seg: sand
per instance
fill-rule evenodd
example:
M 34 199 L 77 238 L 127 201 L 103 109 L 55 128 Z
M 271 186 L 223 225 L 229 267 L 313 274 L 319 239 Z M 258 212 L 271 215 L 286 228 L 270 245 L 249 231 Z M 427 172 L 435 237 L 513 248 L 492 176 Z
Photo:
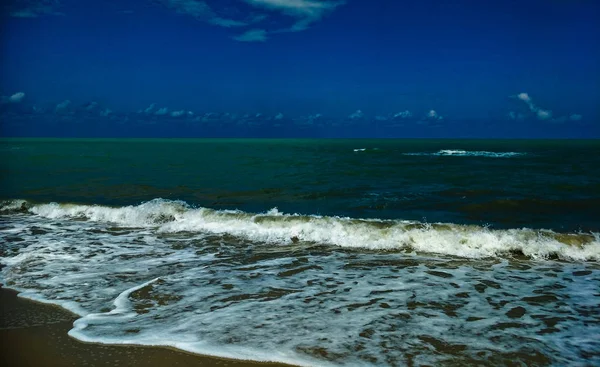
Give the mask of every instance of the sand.
M 5 366 L 151 366 L 223 366 L 240 367 L 244 366 L 265 367 L 286 366 L 281 364 L 231 360 L 191 354 L 161 347 L 121 346 L 84 343 L 72 338 L 67 334 L 77 316 L 57 306 L 43 304 L 18 297 L 16 292 L 0 287 L 0 340 L 1 346 L 0 365 Z

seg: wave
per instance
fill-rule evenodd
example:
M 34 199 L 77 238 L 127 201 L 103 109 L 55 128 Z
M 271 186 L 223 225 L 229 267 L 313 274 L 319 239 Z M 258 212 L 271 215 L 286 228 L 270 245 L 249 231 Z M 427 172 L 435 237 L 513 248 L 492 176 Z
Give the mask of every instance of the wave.
M 355 152 L 362 152 L 369 151 L 367 152 L 379 151 L 379 148 L 356 148 L 352 150 Z
M 440 150 L 437 152 L 426 152 L 408 153 L 404 153 L 404 155 L 415 156 L 458 156 L 463 157 L 467 156 L 474 157 L 505 158 L 521 156 L 526 154 L 525 153 L 515 152 L 500 152 L 478 151 L 452 150 Z
M 155 199 L 138 205 L 119 207 L 52 203 L 36 204 L 23 200 L 13 200 L 0 203 L 0 214 L 25 214 L 60 220 L 81 220 L 106 223 L 124 227 L 141 228 L 151 228 L 160 233 L 188 232 L 231 235 L 255 241 L 278 245 L 285 245 L 304 242 L 338 246 L 346 248 L 362 248 L 372 250 L 403 250 L 450 255 L 467 258 L 495 257 L 518 254 L 535 259 L 555 258 L 579 261 L 600 261 L 600 233 L 558 233 L 550 230 L 516 229 L 498 230 L 480 226 L 445 223 L 428 223 L 400 220 L 363 219 L 332 216 L 285 214 L 274 208 L 264 213 L 249 213 L 237 210 L 217 210 L 201 207 L 195 208 L 182 201 Z

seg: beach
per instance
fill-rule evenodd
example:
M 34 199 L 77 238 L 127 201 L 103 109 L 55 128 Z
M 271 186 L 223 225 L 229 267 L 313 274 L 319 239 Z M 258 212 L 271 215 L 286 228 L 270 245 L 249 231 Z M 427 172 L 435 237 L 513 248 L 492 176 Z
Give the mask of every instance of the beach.
M 192 354 L 161 347 L 149 347 L 130 345 L 106 345 L 80 342 L 67 335 L 77 316 L 57 306 L 44 304 L 18 297 L 17 292 L 0 287 L 0 341 L 2 348 L 0 364 L 4 366 L 147 366 L 179 366 L 268 367 L 287 366 L 282 364 L 232 360 Z

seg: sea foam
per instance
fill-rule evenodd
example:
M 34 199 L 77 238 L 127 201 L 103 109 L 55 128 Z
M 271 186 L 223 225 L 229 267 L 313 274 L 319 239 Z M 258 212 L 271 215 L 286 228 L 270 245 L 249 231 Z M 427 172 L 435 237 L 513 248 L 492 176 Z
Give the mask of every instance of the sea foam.
M 31 214 L 50 219 L 73 219 L 115 224 L 124 227 L 147 228 L 160 233 L 175 233 L 188 232 L 214 234 L 226 234 L 240 237 L 248 240 L 283 245 L 299 242 L 314 243 L 351 248 L 375 250 L 405 250 L 457 256 L 467 258 L 478 258 L 502 256 L 518 253 L 535 259 L 556 258 L 579 261 L 596 261 L 600 259 L 600 242 L 598 233 L 557 233 L 551 230 L 515 229 L 494 229 L 473 225 L 464 225 L 448 223 L 428 223 L 400 220 L 363 219 L 332 216 L 285 214 L 273 209 L 265 213 L 249 213 L 237 210 L 216 210 L 202 207 L 194 208 L 181 201 L 156 199 L 136 206 L 114 207 L 52 203 L 38 204 L 6 202 L 1 208 L 24 208 Z
M 69 335 L 86 342 L 169 346 L 195 353 L 242 359 L 281 362 L 305 366 L 393 366 L 414 364 L 441 365 L 456 363 L 463 365 L 520 363 L 532 365 L 531 355 L 549 357 L 554 365 L 598 364 L 600 360 L 593 353 L 599 348 L 597 319 L 599 270 L 594 259 L 598 258 L 598 236 L 523 229 L 495 230 L 477 226 L 287 214 L 275 209 L 260 214 L 192 207 L 183 202 L 156 199 L 136 206 L 110 207 L 95 205 L 6 203 L 0 233 L 2 247 L 0 281 L 29 298 L 62 306 L 80 315 Z M 502 256 L 514 248 L 540 261 Z M 543 261 L 550 254 L 572 260 L 593 261 Z M 516 319 L 513 310 L 527 310 Z M 436 250 L 453 256 L 437 255 Z
M 444 156 L 467 157 L 480 157 L 501 158 L 505 158 L 516 157 L 525 155 L 525 153 L 515 152 L 499 152 L 481 151 L 477 151 L 455 150 L 446 149 L 444 150 L 440 150 L 437 152 L 426 152 L 404 153 L 404 155 L 413 156 Z

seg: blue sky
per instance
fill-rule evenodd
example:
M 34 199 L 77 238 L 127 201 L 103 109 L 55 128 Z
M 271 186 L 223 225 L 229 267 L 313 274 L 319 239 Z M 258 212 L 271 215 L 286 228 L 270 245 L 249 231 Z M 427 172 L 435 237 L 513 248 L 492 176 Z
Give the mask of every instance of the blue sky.
M 1 136 L 175 136 L 454 137 L 600 137 L 600 2 L 593 0 L 401 1 L 347 0 L 120 0 L 4 0 L 0 23 L 2 58 L 0 65 Z

